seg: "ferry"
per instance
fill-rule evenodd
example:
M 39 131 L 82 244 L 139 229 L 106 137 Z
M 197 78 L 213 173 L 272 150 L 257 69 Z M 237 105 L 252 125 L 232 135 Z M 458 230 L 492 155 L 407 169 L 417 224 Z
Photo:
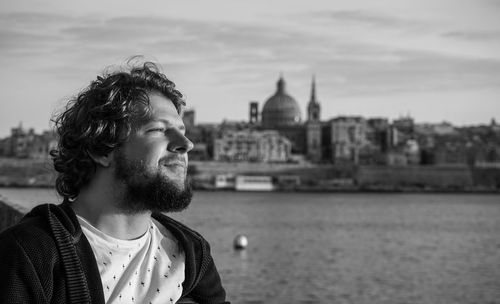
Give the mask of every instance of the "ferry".
M 235 182 L 235 191 L 273 191 L 274 189 L 273 181 L 271 176 L 259 176 L 237 175 Z
M 229 189 L 233 190 L 235 189 L 235 185 L 236 179 L 234 174 L 217 174 L 215 177 L 215 189 Z

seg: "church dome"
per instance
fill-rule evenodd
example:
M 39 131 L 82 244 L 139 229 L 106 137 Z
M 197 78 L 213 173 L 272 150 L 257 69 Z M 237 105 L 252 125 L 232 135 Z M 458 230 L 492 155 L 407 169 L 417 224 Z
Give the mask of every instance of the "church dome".
M 301 111 L 297 103 L 294 98 L 285 93 L 285 82 L 281 76 L 277 83 L 277 92 L 265 102 L 262 112 L 262 126 L 266 128 L 271 128 L 285 126 L 296 125 L 301 122 Z

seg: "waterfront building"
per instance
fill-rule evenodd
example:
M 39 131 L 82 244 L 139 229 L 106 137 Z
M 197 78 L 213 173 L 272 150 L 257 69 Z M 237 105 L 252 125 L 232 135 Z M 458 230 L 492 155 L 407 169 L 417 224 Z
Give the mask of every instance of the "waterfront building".
M 403 151 L 391 150 L 392 151 L 388 151 L 385 155 L 385 163 L 383 163 L 387 166 L 407 166 L 408 164 L 408 159 L 404 152 Z
M 456 129 L 451 123 L 447 122 L 442 122 L 440 123 L 433 124 L 431 123 L 415 124 L 414 129 L 415 133 L 419 135 L 453 135 L 457 134 L 457 130 Z
M 500 135 L 500 124 L 499 126 L 494 118 L 492 118 L 490 124 L 490 128 L 492 131 L 492 132 L 497 134 Z
M 391 135 L 392 132 L 390 124 L 387 118 L 381 118 L 377 117 L 375 118 L 368 118 L 366 121 L 366 128 L 365 132 L 366 142 L 360 149 L 359 156 L 359 164 L 366 165 L 379 165 L 386 164 L 386 155 L 392 146 Z
M 187 130 L 191 129 L 195 127 L 195 111 L 192 109 L 187 109 L 189 110 L 184 110 L 182 114 L 182 119 L 185 126 Z
M 411 116 L 407 115 L 408 116 L 401 116 L 400 118 L 393 120 L 393 121 L 392 125 L 399 130 L 399 131 L 409 135 L 413 134 L 415 126 L 414 120 Z
M 393 146 L 402 146 L 406 144 L 407 140 L 411 139 L 415 139 L 415 123 L 413 118 L 408 115 L 393 120 L 391 128 L 392 136 L 391 141 Z
M 311 94 L 311 98 L 308 105 L 307 114 L 307 121 L 304 123 L 302 119 L 302 112 L 296 100 L 286 91 L 286 83 L 282 75 L 277 81 L 275 93 L 265 100 L 260 116 L 261 120 L 259 122 L 258 102 L 254 101 L 250 102 L 249 106 L 249 124 L 259 130 L 273 130 L 278 132 L 292 142 L 292 148 L 291 152 L 294 154 L 307 155 L 310 160 L 316 161 L 320 161 L 322 158 L 321 127 L 322 123 L 320 119 L 320 105 L 316 98 L 315 87 L 315 80 L 312 81 Z
M 258 102 L 254 101 L 253 101 L 251 102 L 250 102 L 249 121 L 251 125 L 255 125 L 258 124 L 259 120 Z
M 212 159 L 213 155 L 212 151 L 213 149 L 213 142 L 216 137 L 216 135 L 218 128 L 218 124 L 196 124 L 195 119 L 195 111 L 192 109 L 184 111 L 182 119 L 184 124 L 186 128 L 186 137 L 190 139 L 194 144 L 193 148 L 190 152 L 189 157 L 192 160 L 208 160 Z
M 0 156 L 7 156 L 9 151 L 10 151 L 10 138 L 2 138 L 4 139 L 0 139 Z
M 406 157 L 409 165 L 416 165 L 420 164 L 420 149 L 419 145 L 417 141 L 413 139 L 409 139 L 406 143 L 403 150 Z
M 19 158 L 45 158 L 49 157 L 49 152 L 56 147 L 57 143 L 56 135 L 50 131 L 46 131 L 41 134 L 36 134 L 33 128 L 26 130 L 21 124 L 17 127 L 11 128 L 11 136 L 2 140 L 2 147 L 0 150 L 1 156 Z
M 330 120 L 327 126 L 330 130 L 331 162 L 338 163 L 348 162 L 358 164 L 359 162 L 359 155 L 362 148 L 367 144 L 366 137 L 367 124 L 364 118 L 357 116 L 342 116 Z
M 287 93 L 285 79 L 280 75 L 276 88 L 276 92 L 265 101 L 262 111 L 260 123 L 256 123 L 258 119 L 258 105 L 254 100 L 250 104 L 249 116 L 251 125 L 260 130 L 275 130 L 290 140 L 292 144 L 292 153 L 305 155 L 309 161 L 318 163 L 324 161 L 338 163 L 350 162 L 355 164 L 359 163 L 361 155 L 367 155 L 365 163 L 372 163 L 381 162 L 382 157 L 378 154 L 385 153 L 398 140 L 406 140 L 399 135 L 402 131 L 391 127 L 387 119 L 377 118 L 370 120 L 371 126 L 367 124 L 366 120 L 360 117 L 338 117 L 325 121 L 321 121 L 321 106 L 316 93 L 316 83 L 314 75 L 311 84 L 311 94 L 307 106 L 307 119 L 303 124 L 300 108 L 295 99 Z M 413 130 L 413 122 L 411 118 L 397 120 L 397 125 L 404 131 Z M 376 157 L 371 157 L 374 151 L 377 153 Z
M 477 153 L 476 149 L 472 143 L 468 143 L 461 140 L 447 139 L 446 141 L 442 141 L 437 144 L 434 150 L 434 164 L 446 165 L 461 164 L 468 164 L 473 165 L 476 161 Z
M 314 75 L 311 84 L 311 94 L 306 108 L 307 118 L 302 120 L 302 112 L 295 98 L 287 92 L 285 79 L 281 74 L 276 84 L 276 90 L 263 104 L 262 111 L 259 113 L 259 104 L 256 100 L 249 103 L 249 118 L 247 123 L 239 122 L 223 122 L 219 127 L 216 138 L 220 139 L 218 144 L 222 145 L 222 137 L 229 129 L 233 132 L 246 130 L 253 131 L 275 131 L 290 141 L 292 154 L 302 156 L 313 162 L 347 163 L 365 165 L 401 165 L 455 163 L 474 160 L 495 159 L 497 150 L 487 147 L 483 144 L 471 152 L 461 147 L 451 147 L 447 139 L 448 146 L 437 143 L 445 138 L 466 135 L 449 123 L 429 124 L 417 125 L 410 115 L 400 117 L 390 122 L 385 118 L 365 118 L 357 116 L 340 116 L 327 120 L 321 120 L 321 106 L 316 95 L 316 83 Z M 499 128 L 493 119 L 491 126 L 474 128 L 465 130 L 475 136 L 479 134 L 482 143 L 492 142 L 490 138 L 497 133 Z M 246 156 L 235 151 L 232 156 L 222 153 L 218 150 L 216 159 L 223 158 L 260 161 L 254 152 Z M 220 149 L 214 145 L 213 151 Z M 500 145 L 495 143 L 495 148 Z
M 32 128 L 28 130 L 24 129 L 21 123 L 20 123 L 19 127 L 11 128 L 10 146 L 7 156 L 11 156 L 21 158 L 26 158 L 29 156 L 31 148 L 35 142 L 35 136 L 34 129 Z
M 300 124 L 302 119 L 301 111 L 299 106 L 295 99 L 288 94 L 285 89 L 285 82 L 282 76 L 278 79 L 276 92 L 272 96 L 268 98 L 264 104 L 262 112 L 262 127 L 266 129 L 274 129 L 286 126 L 292 126 Z
M 238 131 L 228 131 L 219 138 L 216 139 L 214 145 L 214 160 L 219 161 L 239 161 L 262 162 L 285 162 L 289 160 L 291 155 L 291 142 L 285 137 L 281 135 L 276 131 L 270 130 L 260 131 L 247 129 Z
M 372 144 L 379 152 L 387 152 L 390 146 L 392 146 L 391 137 L 391 127 L 387 118 L 370 118 L 365 122 L 367 122 L 366 135 L 366 140 Z
M 299 106 L 296 100 L 286 92 L 286 84 L 283 76 L 280 76 L 277 85 L 276 92 L 266 100 L 262 109 L 261 117 L 262 119 L 258 128 L 262 130 L 275 130 L 290 140 L 292 144 L 292 153 L 297 154 L 306 154 L 306 130 L 302 121 L 302 114 Z M 250 105 L 254 104 L 256 104 L 253 101 Z
M 209 148 L 205 142 L 196 142 L 198 143 L 194 143 L 193 148 L 189 153 L 189 159 L 192 160 L 196 160 L 203 161 L 210 160 L 211 158 L 209 154 Z

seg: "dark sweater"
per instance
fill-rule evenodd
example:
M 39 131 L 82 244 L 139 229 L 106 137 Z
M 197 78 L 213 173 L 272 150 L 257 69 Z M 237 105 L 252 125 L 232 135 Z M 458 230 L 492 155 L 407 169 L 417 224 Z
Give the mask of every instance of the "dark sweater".
M 102 284 L 97 264 L 89 243 L 82 230 L 75 214 L 67 201 L 59 205 L 41 205 L 36 207 L 23 218 L 20 223 L 0 233 L 0 303 L 104 303 Z M 177 239 L 182 246 L 185 253 L 186 262 L 182 296 L 178 303 L 187 302 L 191 299 L 199 303 L 228 303 L 218 272 L 211 256 L 208 242 L 199 234 L 180 223 L 160 213 L 156 213 L 152 216 L 167 228 Z

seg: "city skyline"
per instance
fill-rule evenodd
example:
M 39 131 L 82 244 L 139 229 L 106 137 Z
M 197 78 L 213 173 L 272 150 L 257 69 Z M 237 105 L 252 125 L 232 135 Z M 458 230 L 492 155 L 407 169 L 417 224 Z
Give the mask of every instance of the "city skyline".
M 491 119 L 500 120 L 500 22 L 497 17 L 500 10 L 500 3 L 491 0 L 469 1 L 465 0 L 421 1 L 378 1 L 374 3 L 363 1 L 274 1 L 270 3 L 263 1 L 187 1 L 181 2 L 151 1 L 141 6 L 132 1 L 82 2 L 78 5 L 61 1 L 44 1 L 0 2 L 2 28 L 0 32 L 1 92 L 0 137 L 8 136 L 11 127 L 17 127 L 21 120 L 26 128 L 34 127 L 38 133 L 49 128 L 50 116 L 63 106 L 67 98 L 76 94 L 107 66 L 123 64 L 130 55 L 140 54 L 161 64 L 165 72 L 185 95 L 189 106 L 196 111 L 197 122 L 219 122 L 223 120 L 248 120 L 248 102 L 257 100 L 261 111 L 265 101 L 276 91 L 276 82 L 282 72 L 287 85 L 287 92 L 298 102 L 305 120 L 312 76 L 316 76 L 317 96 L 322 108 L 322 120 L 344 115 L 357 115 L 365 117 L 384 117 L 391 120 L 409 114 L 418 122 L 438 123 L 446 120 L 456 126 L 490 123 Z

